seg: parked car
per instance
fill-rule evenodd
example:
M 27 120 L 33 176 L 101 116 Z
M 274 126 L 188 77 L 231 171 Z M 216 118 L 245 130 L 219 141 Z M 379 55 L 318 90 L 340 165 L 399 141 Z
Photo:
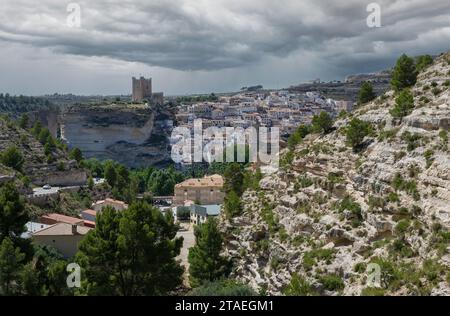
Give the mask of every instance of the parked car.
M 52 187 L 48 184 L 47 184 L 43 186 L 43 189 L 46 190 L 50 190 Z

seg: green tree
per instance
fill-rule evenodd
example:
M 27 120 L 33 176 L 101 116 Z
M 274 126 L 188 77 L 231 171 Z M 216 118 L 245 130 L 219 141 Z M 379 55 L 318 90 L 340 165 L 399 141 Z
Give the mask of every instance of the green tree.
M 376 96 L 373 90 L 373 85 L 369 82 L 364 82 L 361 86 L 359 93 L 358 99 L 358 103 L 361 105 L 369 102 L 376 98 Z
M 394 108 L 390 110 L 391 115 L 395 118 L 399 118 L 401 119 L 406 116 L 409 115 L 414 107 L 414 99 L 412 94 L 409 89 L 404 89 L 396 98 Z
M 233 190 L 229 192 L 228 192 L 224 200 L 224 210 L 226 215 L 229 219 L 234 217 L 238 215 L 242 212 L 242 205 L 240 199 L 240 198 L 234 190 Z
M 111 163 L 107 163 L 105 166 L 104 176 L 107 182 L 111 187 L 115 187 L 117 179 L 117 173 L 115 168 L 113 164 Z
M 49 246 L 35 245 L 33 261 L 35 273 L 38 279 L 37 287 L 25 291 L 28 295 L 33 295 L 32 291 L 37 291 L 49 296 L 62 296 L 73 295 L 72 290 L 68 288 L 66 283 L 67 273 L 66 269 L 67 263 L 63 258 L 61 254 L 57 252 L 57 250 Z M 36 276 L 30 276 L 30 287 L 35 281 Z M 32 271 L 29 272 L 31 275 Z
M 332 129 L 333 122 L 331 117 L 330 116 L 327 112 L 323 111 L 318 115 L 314 115 L 313 119 L 312 120 L 312 127 L 313 131 L 318 132 L 325 133 L 325 134 L 329 133 Z
M 42 296 L 47 294 L 44 288 L 40 282 L 39 275 L 38 271 L 35 268 L 33 262 L 28 262 L 23 268 L 20 273 L 20 278 L 21 292 L 26 295 L 35 296 Z
M 307 136 L 310 132 L 310 128 L 308 126 L 301 124 L 296 130 L 288 139 L 288 145 L 289 149 L 293 150 L 297 144 L 299 144 L 303 138 Z
M 75 147 L 76 148 L 73 148 L 69 154 L 69 158 L 72 159 L 76 160 L 79 164 L 83 159 L 83 157 L 82 153 L 80 149 Z
M 24 163 L 24 159 L 22 154 L 20 150 L 15 146 L 9 146 L 0 156 L 0 161 L 1 163 L 18 171 L 21 172 Z
M 371 129 L 370 127 L 370 123 L 361 120 L 357 118 L 353 118 L 348 125 L 346 131 L 346 135 L 347 143 L 352 146 L 352 147 L 355 152 L 359 148 L 363 141 L 366 136 L 369 135 Z
M 208 281 L 214 281 L 226 277 L 230 271 L 230 263 L 226 258 L 220 255 L 221 251 L 222 251 L 223 239 L 217 225 L 217 221 L 213 218 L 208 218 L 207 222 L 196 227 L 195 231 L 196 245 L 189 249 L 188 260 L 190 265 L 189 270 L 190 285 L 193 287 L 197 287 Z
M 25 112 L 21 117 L 19 121 L 19 125 L 22 129 L 26 129 L 28 126 L 29 122 L 29 118 L 27 114 Z
M 165 295 L 180 285 L 182 281 L 183 268 L 174 260 L 180 252 L 182 244 L 182 238 L 175 238 L 178 228 L 173 222 L 171 214 L 163 216 L 159 210 L 145 203 L 134 203 L 126 210 L 118 212 L 111 208 L 106 207 L 97 218 L 96 228 L 90 232 L 80 244 L 76 260 L 83 268 L 84 281 L 82 286 L 84 294 L 93 295 L 122 295 L 126 296 L 145 295 Z
M 35 137 L 38 137 L 42 129 L 42 125 L 40 121 L 36 121 L 34 125 L 33 124 L 32 133 Z
M 422 71 L 428 67 L 433 63 L 433 58 L 429 55 L 422 55 L 418 57 L 416 61 L 416 66 L 417 72 L 421 72 Z
M 14 246 L 14 243 L 8 238 L 4 238 L 0 245 L 0 289 L 1 293 L 5 295 L 9 295 L 13 294 L 18 290 L 17 288 L 18 282 L 25 257 L 25 254 L 21 253 L 20 249 Z
M 413 59 L 404 54 L 397 60 L 397 62 L 393 72 L 391 81 L 391 85 L 395 91 L 399 92 L 406 88 L 413 86 L 417 80 L 417 72 L 415 64 Z
M 157 170 L 153 172 L 148 181 L 148 187 L 149 191 L 153 192 L 154 195 L 161 196 L 169 195 L 173 194 L 174 187 L 176 183 L 174 179 L 172 174 L 164 170 Z
M 46 128 L 42 128 L 38 136 L 38 139 L 40 143 L 44 145 L 46 143 L 49 136 L 51 137 L 50 131 Z
M 89 176 L 87 183 L 89 189 L 91 190 L 93 189 L 95 184 L 93 179 L 92 176 Z
M 244 188 L 243 186 L 244 182 L 244 176 L 241 165 L 238 163 L 232 163 L 227 166 L 227 167 L 224 173 L 224 191 L 227 193 L 233 191 L 239 196 L 241 196 L 243 192 Z
M 20 196 L 18 191 L 12 183 L 8 182 L 0 188 L 0 242 L 5 238 L 16 238 L 25 232 L 25 224 L 30 220 L 23 200 Z

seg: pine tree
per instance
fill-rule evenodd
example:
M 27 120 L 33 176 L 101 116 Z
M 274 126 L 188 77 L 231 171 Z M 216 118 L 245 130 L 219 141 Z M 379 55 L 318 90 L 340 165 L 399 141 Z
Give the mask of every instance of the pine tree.
M 69 155 L 69 158 L 72 159 L 76 160 L 79 164 L 83 159 L 83 156 L 81 150 L 78 148 L 73 148 Z
M 410 114 L 414 107 L 414 99 L 412 94 L 409 89 L 404 89 L 397 97 L 395 101 L 396 103 L 394 107 L 390 112 L 393 117 L 402 119 L 404 117 Z
M 377 97 L 376 96 L 373 90 L 373 85 L 369 82 L 365 82 L 361 85 L 360 92 L 359 90 L 358 102 L 360 105 L 363 104 L 367 103 L 375 99 Z
M 180 252 L 182 244 L 182 238 L 175 238 L 178 228 L 173 222 L 171 215 L 163 216 L 159 210 L 141 202 L 133 204 L 126 210 L 118 212 L 107 206 L 98 217 L 96 228 L 90 232 L 80 244 L 77 260 L 83 268 L 82 272 L 84 276 L 83 291 L 89 295 L 165 295 L 180 285 L 182 281 L 183 268 L 174 260 Z
M 397 62 L 392 75 L 391 84 L 394 90 L 398 92 L 406 88 L 412 87 L 416 83 L 417 79 L 417 73 L 416 66 L 413 59 L 404 54 L 397 60 Z
M 433 58 L 429 55 L 422 55 L 418 57 L 416 63 L 416 68 L 419 73 L 428 67 L 433 63 Z
M 4 238 L 0 246 L 0 290 L 2 294 L 7 295 L 11 295 L 18 291 L 17 286 L 17 281 L 20 277 L 20 273 L 23 265 L 22 264 L 25 258 L 25 254 L 21 253 L 19 248 L 14 246 L 13 242 L 8 238 Z
M 196 237 L 196 245 L 189 249 L 188 261 L 190 265 L 189 268 L 190 286 L 197 287 L 208 281 L 214 281 L 226 277 L 230 271 L 230 264 L 226 258 L 220 255 L 222 249 L 223 239 L 217 225 L 217 221 L 213 218 L 209 218 L 205 223 L 196 227 L 195 235 Z
M 244 188 L 243 186 L 244 182 L 244 176 L 241 165 L 237 163 L 232 163 L 227 166 L 227 167 L 224 173 L 224 179 L 225 177 L 224 186 L 224 191 L 227 193 L 233 191 L 239 196 L 241 196 L 243 192 Z
M 333 124 L 333 120 L 332 119 L 328 113 L 323 111 L 318 115 L 314 115 L 313 119 L 312 120 L 312 129 L 316 132 L 321 132 L 325 134 L 329 133 L 332 129 Z
M 353 150 L 356 151 L 359 147 L 366 136 L 369 135 L 370 131 L 370 124 L 357 118 L 353 118 L 350 122 L 348 126 L 346 131 L 346 135 L 347 143 L 352 146 Z
M 22 234 L 25 230 L 25 224 L 30 220 L 23 200 L 20 196 L 17 190 L 11 182 L 8 182 L 0 188 L 0 241 L 7 237 L 12 238 L 16 238 Z
M 240 199 L 236 192 L 232 190 L 232 191 L 228 192 L 224 200 L 224 208 L 226 216 L 230 219 L 240 214 L 242 210 L 242 207 Z
M 25 112 L 21 117 L 19 121 L 19 125 L 22 129 L 26 129 L 28 127 L 29 119 L 28 115 Z

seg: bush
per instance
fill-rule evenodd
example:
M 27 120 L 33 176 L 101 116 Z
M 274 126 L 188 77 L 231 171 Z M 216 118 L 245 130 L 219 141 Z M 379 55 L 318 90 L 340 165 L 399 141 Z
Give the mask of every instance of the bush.
M 332 274 L 330 275 L 320 276 L 319 281 L 323 284 L 324 288 L 330 291 L 336 291 L 344 289 L 345 285 L 342 279 L 338 275 Z
M 310 132 L 310 128 L 308 126 L 304 125 L 300 125 L 293 134 L 289 137 L 288 141 L 288 145 L 289 149 L 293 150 L 297 144 L 299 144 L 303 138 L 307 136 Z
M 301 276 L 296 273 L 294 273 L 291 278 L 291 280 L 289 284 L 284 288 L 283 293 L 284 295 L 289 296 L 305 296 L 312 295 L 313 293 L 311 287 L 311 285 L 307 282 L 305 278 Z
M 352 146 L 353 150 L 356 151 L 360 148 L 363 141 L 366 136 L 370 134 L 371 127 L 369 123 L 356 118 L 353 118 L 350 122 L 346 130 L 346 135 L 347 143 Z
M 304 253 L 303 260 L 303 265 L 305 269 L 305 270 L 309 270 L 315 265 L 317 261 L 323 261 L 327 262 L 327 264 L 331 263 L 331 261 L 334 257 L 334 251 L 331 249 L 325 249 L 322 248 L 318 249 L 314 249 L 308 252 Z
M 312 120 L 312 127 L 315 132 L 322 132 L 326 134 L 330 132 L 332 129 L 333 122 L 330 116 L 327 112 L 322 112 L 318 115 L 315 115 Z
M 409 220 L 406 219 L 399 221 L 395 228 L 396 233 L 402 235 L 406 233 L 411 224 Z
M 409 89 L 405 89 L 400 92 L 395 101 L 396 102 L 394 108 L 390 111 L 391 115 L 395 118 L 400 118 L 400 119 L 410 114 L 412 110 L 414 107 L 414 99 L 412 94 Z
M 430 168 L 433 163 L 434 159 L 433 160 L 434 151 L 429 149 L 430 150 L 425 151 L 424 156 L 424 157 L 426 161 L 426 167 L 427 169 Z
M 22 154 L 17 147 L 13 146 L 9 146 L 0 156 L 0 162 L 3 164 L 20 172 L 24 163 L 24 159 Z
M 433 63 L 433 58 L 429 55 L 421 55 L 423 56 L 419 56 L 416 61 L 416 68 L 417 72 L 421 72 L 422 71 L 428 67 Z

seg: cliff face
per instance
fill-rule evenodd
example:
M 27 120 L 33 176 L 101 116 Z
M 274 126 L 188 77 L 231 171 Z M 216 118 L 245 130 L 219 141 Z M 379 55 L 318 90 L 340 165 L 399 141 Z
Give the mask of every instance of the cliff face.
M 152 165 L 163 164 L 170 159 L 169 145 L 167 137 L 171 131 L 167 124 L 172 118 L 170 113 L 162 107 L 150 107 L 142 105 L 94 105 L 72 106 L 61 115 L 61 137 L 72 147 L 77 147 L 81 149 L 85 157 L 89 158 L 94 157 L 100 159 L 113 159 L 129 167 L 144 167 Z
M 245 192 L 243 198 L 244 213 L 230 221 L 223 219 L 224 229 L 227 239 L 225 252 L 232 258 L 235 265 L 234 276 L 258 289 L 267 289 L 270 294 L 280 294 L 296 272 L 310 285 L 308 292 L 325 295 L 355 295 L 366 294 L 407 295 L 415 294 L 434 295 L 450 295 L 450 232 L 450 145 L 445 131 L 449 131 L 450 113 L 449 87 L 450 73 L 450 53 L 438 58 L 433 65 L 421 73 L 413 90 L 415 97 L 415 110 L 400 122 L 394 120 L 389 112 L 396 101 L 392 91 L 354 112 L 352 116 L 371 123 L 375 133 L 364 140 L 368 147 L 360 153 L 354 153 L 346 143 L 345 130 L 351 117 L 335 122 L 335 131 L 327 135 L 309 135 L 294 151 L 295 158 L 292 164 L 260 180 L 260 190 Z M 368 281 L 380 274 L 378 289 Z

